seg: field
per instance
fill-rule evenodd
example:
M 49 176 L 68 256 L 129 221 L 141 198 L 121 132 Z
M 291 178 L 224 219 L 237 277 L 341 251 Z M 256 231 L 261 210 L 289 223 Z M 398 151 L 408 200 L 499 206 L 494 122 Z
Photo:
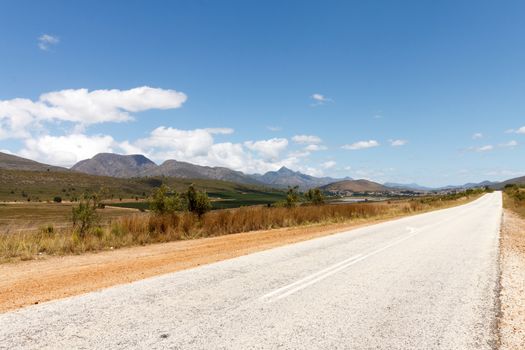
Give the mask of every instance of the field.
M 479 197 L 480 193 L 470 193 L 461 195 L 372 203 L 360 203 L 314 206 L 299 206 L 291 208 L 278 208 L 262 206 L 253 206 L 212 211 L 200 218 L 189 212 L 182 212 L 164 215 L 155 215 L 151 213 L 142 213 L 125 209 L 115 209 L 129 212 L 111 214 L 113 209 L 108 208 L 99 210 L 106 219 L 106 224 L 86 234 L 80 234 L 69 227 L 62 228 L 53 226 L 49 229 L 18 231 L 11 229 L 10 233 L 0 234 L 0 261 L 7 261 L 15 259 L 32 259 L 38 256 L 78 254 L 90 251 L 96 251 L 156 243 L 226 235 L 236 233 L 317 224 L 351 223 L 356 220 L 376 220 L 403 216 L 460 204 Z M 59 211 L 50 211 L 48 215 L 57 219 L 63 214 Z M 55 208 L 62 208 L 59 204 Z M 3 208 L 9 208 L 12 204 Z M 126 213 L 137 213 L 130 215 Z
M 44 202 L 40 203 L 31 202 L 29 203 L 0 203 L 0 234 L 4 233 L 25 231 L 30 230 L 36 230 L 42 227 L 52 225 L 55 229 L 60 228 L 71 228 L 71 223 L 72 203 L 48 203 Z M 101 217 L 103 226 L 111 221 L 126 215 L 134 214 L 137 212 L 128 209 L 108 207 L 97 211 Z

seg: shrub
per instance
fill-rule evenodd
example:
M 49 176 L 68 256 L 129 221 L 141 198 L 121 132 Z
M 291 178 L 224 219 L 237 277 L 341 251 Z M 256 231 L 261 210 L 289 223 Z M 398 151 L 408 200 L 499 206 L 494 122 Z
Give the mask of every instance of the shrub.
M 150 210 L 154 212 L 157 215 L 163 215 L 176 212 L 178 210 L 182 210 L 184 206 L 180 196 L 176 191 L 172 191 L 167 185 L 163 185 L 156 189 L 152 196 L 150 200 Z
M 62 198 L 59 196 L 55 196 L 53 199 L 54 202 L 56 203 L 60 203 L 62 202 Z
M 211 204 L 209 199 L 206 193 L 202 191 L 195 190 L 194 185 L 190 185 L 186 194 L 187 203 L 187 207 L 189 211 L 197 215 L 199 218 L 207 212 L 211 210 Z
M 98 204 L 98 195 L 94 195 L 90 196 L 84 196 L 84 198 L 80 200 L 78 205 L 72 207 L 72 220 L 74 228 L 78 231 L 80 238 L 83 238 L 90 230 L 98 225 L 100 219 L 96 211 Z
M 314 188 L 316 189 L 310 189 L 305 193 L 305 197 L 308 202 L 314 205 L 320 205 L 324 204 L 324 196 L 320 189 L 318 188 Z

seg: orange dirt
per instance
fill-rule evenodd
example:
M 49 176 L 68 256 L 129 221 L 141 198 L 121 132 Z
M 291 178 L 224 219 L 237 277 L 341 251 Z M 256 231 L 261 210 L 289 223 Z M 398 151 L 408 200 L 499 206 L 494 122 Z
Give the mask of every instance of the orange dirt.
M 243 233 L 217 237 L 157 244 L 75 256 L 49 257 L 38 260 L 9 263 L 0 265 L 0 313 L 29 305 L 85 293 L 158 275 L 173 272 L 219 261 L 283 245 L 306 240 L 385 220 L 371 220 L 342 224 L 318 225 Z

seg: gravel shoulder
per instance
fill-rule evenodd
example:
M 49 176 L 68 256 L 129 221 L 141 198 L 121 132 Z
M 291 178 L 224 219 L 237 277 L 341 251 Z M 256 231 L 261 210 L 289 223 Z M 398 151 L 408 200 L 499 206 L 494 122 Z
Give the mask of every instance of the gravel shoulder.
M 500 244 L 501 297 L 500 341 L 501 343 L 500 349 L 525 349 L 525 220 L 507 208 L 504 212 Z

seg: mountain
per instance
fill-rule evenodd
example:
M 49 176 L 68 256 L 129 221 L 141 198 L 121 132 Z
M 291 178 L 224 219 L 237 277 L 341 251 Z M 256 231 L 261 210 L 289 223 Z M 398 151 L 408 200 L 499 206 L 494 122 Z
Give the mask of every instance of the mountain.
M 433 188 L 424 186 L 422 186 L 416 183 L 404 184 L 388 182 L 382 184 L 386 187 L 399 190 L 403 190 L 422 191 L 429 191 L 433 190 Z
M 64 168 L 41 163 L 31 160 L 13 155 L 0 152 L 0 169 L 15 170 L 43 171 L 68 171 L 68 169 Z
M 277 171 L 271 171 L 262 175 L 258 174 L 252 175 L 252 177 L 263 183 L 277 187 L 298 186 L 302 190 L 321 186 L 341 180 L 328 177 L 316 177 L 291 170 L 283 166 Z
M 514 178 L 501 182 L 497 183 L 493 183 L 493 184 L 489 186 L 496 189 L 502 189 L 506 186 L 505 185 L 515 184 L 520 185 L 525 185 L 525 176 L 523 176 Z
M 110 153 L 100 153 L 89 159 L 83 160 L 74 165 L 71 169 L 72 170 L 93 175 L 106 176 L 125 178 L 138 177 L 149 170 L 158 167 L 154 162 L 142 155 L 122 155 Z
M 159 166 L 147 170 L 141 173 L 142 176 L 159 176 L 159 175 L 176 177 L 180 178 L 197 179 L 210 179 L 227 181 L 248 184 L 255 184 L 264 185 L 254 178 L 239 171 L 235 171 L 224 167 L 216 167 L 202 166 L 174 160 L 167 160 Z
M 330 192 L 342 193 L 345 192 L 388 192 L 392 190 L 385 186 L 378 183 L 362 179 L 358 180 L 346 180 L 333 183 L 326 185 L 321 187 L 322 190 Z

